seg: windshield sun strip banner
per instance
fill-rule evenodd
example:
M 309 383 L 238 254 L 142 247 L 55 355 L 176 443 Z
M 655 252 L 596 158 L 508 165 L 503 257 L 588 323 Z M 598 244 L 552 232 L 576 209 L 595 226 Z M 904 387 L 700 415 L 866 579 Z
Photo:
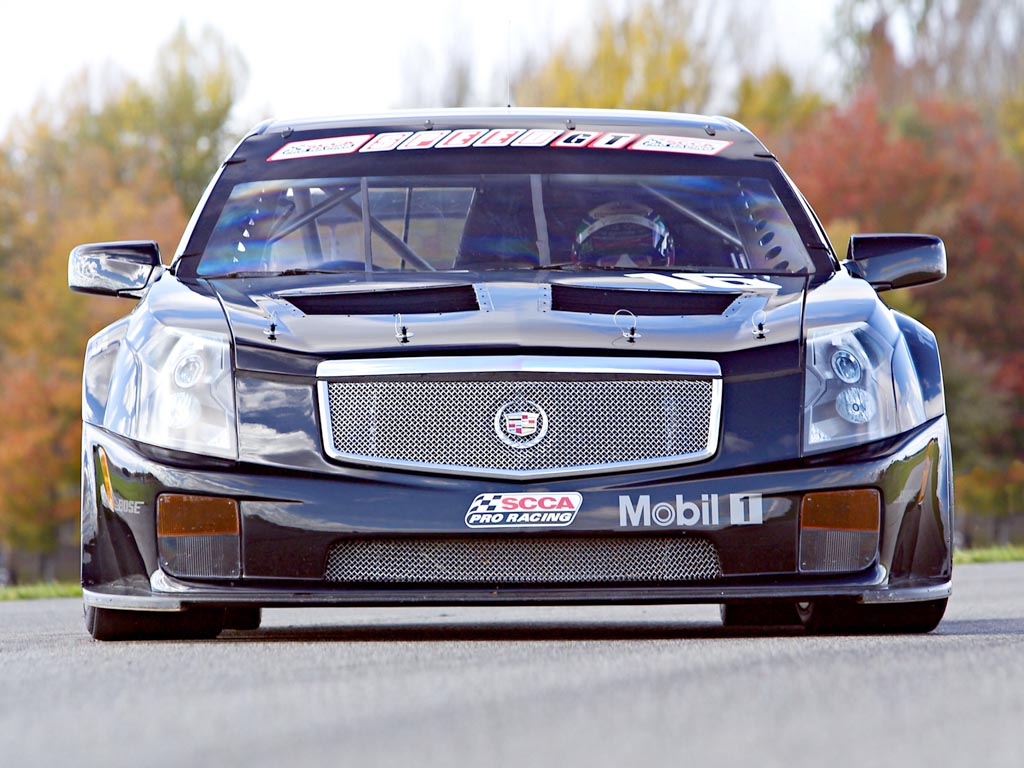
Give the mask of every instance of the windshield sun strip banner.
M 641 135 L 630 133 L 549 129 L 495 128 L 472 128 L 455 130 L 428 130 L 416 132 L 403 131 L 340 136 L 289 142 L 267 158 L 267 162 L 358 153 L 435 149 L 515 147 L 550 147 L 562 149 L 586 148 L 615 150 L 620 149 L 709 156 L 717 155 L 732 145 L 732 141 L 657 134 Z

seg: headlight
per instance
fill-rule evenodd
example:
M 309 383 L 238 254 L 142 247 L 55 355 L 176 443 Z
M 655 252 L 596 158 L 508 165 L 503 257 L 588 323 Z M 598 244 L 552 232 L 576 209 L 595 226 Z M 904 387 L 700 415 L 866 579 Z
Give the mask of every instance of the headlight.
M 808 337 L 804 398 L 804 451 L 809 453 L 833 450 L 892 436 L 924 422 L 923 399 L 915 370 L 902 336 L 898 336 L 895 345 L 865 323 L 811 330 Z
M 166 448 L 233 459 L 237 457 L 234 396 L 229 338 L 226 334 L 185 330 L 152 323 L 146 328 L 147 332 L 130 339 L 123 347 L 111 393 L 117 391 L 116 407 L 108 409 L 104 419 L 104 426 L 138 441 Z

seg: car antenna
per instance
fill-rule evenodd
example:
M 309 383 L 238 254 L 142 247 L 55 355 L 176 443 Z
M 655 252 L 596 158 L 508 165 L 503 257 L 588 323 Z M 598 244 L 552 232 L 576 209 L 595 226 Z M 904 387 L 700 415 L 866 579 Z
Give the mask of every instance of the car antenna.
M 506 36 L 506 96 L 507 108 L 511 110 L 511 37 L 512 19 L 511 14 L 507 17 Z

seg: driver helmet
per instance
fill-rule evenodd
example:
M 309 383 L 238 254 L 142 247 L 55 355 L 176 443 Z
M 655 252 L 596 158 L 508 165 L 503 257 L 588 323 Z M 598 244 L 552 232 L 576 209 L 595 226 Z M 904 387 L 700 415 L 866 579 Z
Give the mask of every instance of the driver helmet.
M 630 201 L 605 203 L 591 210 L 583 219 L 578 227 L 572 250 L 572 261 L 582 266 L 640 268 L 674 266 L 675 252 L 672 234 L 660 216 L 652 210 L 640 203 Z

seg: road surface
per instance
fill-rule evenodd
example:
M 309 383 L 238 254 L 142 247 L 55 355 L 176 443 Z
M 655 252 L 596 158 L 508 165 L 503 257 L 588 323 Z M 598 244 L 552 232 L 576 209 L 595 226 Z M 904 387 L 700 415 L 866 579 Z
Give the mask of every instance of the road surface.
M 353 609 L 267 610 L 262 630 L 252 633 L 228 632 L 215 641 L 98 644 L 85 635 L 78 600 L 0 602 L 0 765 L 5 766 L 491 766 L 810 766 L 1023 766 L 1024 762 L 1024 563 L 958 567 L 949 612 L 936 632 L 922 636 L 813 637 L 797 629 L 769 633 L 724 630 L 715 606 Z

